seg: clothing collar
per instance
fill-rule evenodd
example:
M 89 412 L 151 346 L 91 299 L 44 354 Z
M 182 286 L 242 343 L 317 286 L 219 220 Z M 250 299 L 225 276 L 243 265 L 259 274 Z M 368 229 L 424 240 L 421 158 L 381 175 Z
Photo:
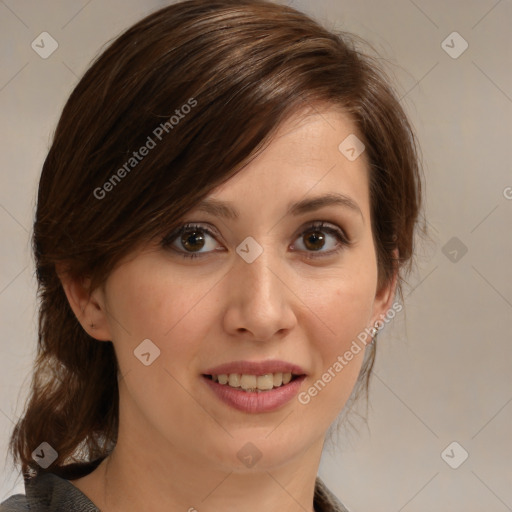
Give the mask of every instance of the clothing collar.
M 41 510 L 41 512 L 67 512 L 72 509 L 75 512 L 100 512 L 93 502 L 68 480 L 52 473 L 40 473 L 35 477 L 25 480 L 26 499 L 30 510 Z M 348 512 L 338 499 L 333 495 L 318 476 L 316 480 L 314 499 L 314 508 L 315 512 Z

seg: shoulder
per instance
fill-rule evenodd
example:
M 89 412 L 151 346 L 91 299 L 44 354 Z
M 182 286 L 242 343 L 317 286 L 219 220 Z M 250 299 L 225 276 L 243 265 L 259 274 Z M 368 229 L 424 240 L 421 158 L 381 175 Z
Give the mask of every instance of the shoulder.
M 25 511 L 30 510 L 27 503 L 25 495 L 19 494 L 11 496 L 6 500 L 0 504 L 0 512 L 12 512 Z
M 338 500 L 334 494 L 330 491 L 319 477 L 317 477 L 315 486 L 314 505 L 315 512 L 349 512 L 347 508 Z
M 19 494 L 10 497 L 0 504 L 0 512 L 19 512 L 29 510 L 33 512 L 65 512 L 72 510 L 75 512 L 99 512 L 99 510 L 84 494 L 69 481 L 61 477 L 51 473 L 43 473 L 31 478 L 25 480 L 25 495 Z

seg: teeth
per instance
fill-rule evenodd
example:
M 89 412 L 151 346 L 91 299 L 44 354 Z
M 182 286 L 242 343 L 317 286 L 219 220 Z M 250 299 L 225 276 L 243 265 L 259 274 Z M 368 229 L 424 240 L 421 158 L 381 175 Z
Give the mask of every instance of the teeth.
M 253 389 L 257 388 L 257 377 L 254 375 L 250 375 L 242 374 L 240 380 L 240 387 L 245 390 Z
M 232 387 L 240 387 L 240 375 L 238 374 L 230 374 L 229 377 L 229 385 Z
M 267 375 L 259 376 L 257 378 L 257 388 L 261 390 L 269 390 L 273 388 L 273 374 L 265 374 Z
M 284 373 L 279 372 L 277 373 L 270 373 L 260 376 L 245 374 L 226 374 L 212 375 L 212 380 L 215 382 L 219 382 L 219 384 L 228 385 L 234 388 L 240 388 L 246 391 L 266 391 L 289 383 L 292 379 L 292 375 L 290 372 Z

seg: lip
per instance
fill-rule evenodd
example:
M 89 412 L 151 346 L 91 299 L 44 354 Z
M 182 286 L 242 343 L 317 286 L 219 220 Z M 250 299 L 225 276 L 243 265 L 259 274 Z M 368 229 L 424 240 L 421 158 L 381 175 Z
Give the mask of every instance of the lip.
M 265 361 L 235 361 L 207 369 L 201 373 L 204 375 L 211 375 L 230 374 L 234 373 L 260 376 L 270 373 L 285 373 L 289 372 L 295 375 L 304 375 L 307 373 L 299 366 L 285 361 L 277 360 L 269 360 Z
M 201 375 L 202 379 L 222 402 L 240 411 L 254 414 L 259 413 L 270 412 L 280 408 L 292 400 L 298 394 L 302 381 L 307 377 L 304 375 L 297 377 L 288 383 L 272 390 L 257 392 L 251 392 L 245 391 L 239 388 L 234 388 L 228 385 L 223 385 L 213 381 L 204 375 Z
M 275 411 L 291 401 L 298 393 L 302 383 L 306 377 L 306 373 L 300 366 L 287 362 L 278 360 L 256 361 L 235 361 L 210 368 L 204 371 L 201 378 L 220 401 L 240 411 L 254 414 Z M 294 376 L 289 383 L 268 391 L 248 391 L 215 382 L 208 377 L 209 375 L 232 374 L 264 375 L 270 373 L 280 373 L 290 373 Z

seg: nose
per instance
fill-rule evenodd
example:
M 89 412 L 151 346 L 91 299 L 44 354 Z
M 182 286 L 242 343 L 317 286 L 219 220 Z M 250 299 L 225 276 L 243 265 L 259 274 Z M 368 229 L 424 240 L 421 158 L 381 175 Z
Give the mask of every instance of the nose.
M 262 253 L 253 261 L 249 262 L 238 256 L 233 266 L 226 277 L 225 285 L 227 290 L 227 298 L 224 317 L 224 329 L 233 336 L 243 336 L 247 339 L 258 341 L 268 341 L 284 335 L 291 330 L 296 323 L 296 317 L 294 311 L 294 304 L 298 299 L 291 288 L 290 279 L 290 273 L 285 271 L 285 266 L 278 257 L 265 248 Z

